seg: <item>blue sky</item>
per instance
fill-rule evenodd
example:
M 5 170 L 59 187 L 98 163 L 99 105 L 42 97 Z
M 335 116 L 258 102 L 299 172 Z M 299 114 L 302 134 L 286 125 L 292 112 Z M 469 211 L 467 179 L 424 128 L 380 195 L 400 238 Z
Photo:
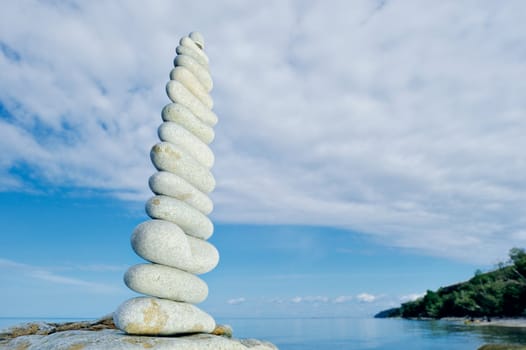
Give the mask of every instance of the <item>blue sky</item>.
M 389 247 L 362 234 L 336 228 L 311 226 L 217 223 L 211 241 L 220 251 L 221 261 L 217 269 L 203 276 L 209 285 L 210 295 L 203 308 L 220 317 L 273 316 L 365 316 L 409 298 L 423 291 L 471 276 L 478 265 L 454 262 L 447 259 L 425 256 L 416 251 Z M 127 267 L 142 260 L 132 252 L 129 242 L 130 233 L 136 225 L 147 218 L 140 202 L 126 202 L 90 193 L 79 196 L 76 190 L 61 190 L 51 194 L 5 193 L 1 195 L 2 224 L 3 229 L 0 268 L 3 283 L 2 292 L 2 316 L 32 317 L 94 317 L 108 313 L 123 300 L 133 295 L 122 283 L 122 276 Z
M 204 33 L 214 81 L 214 110 L 220 118 L 212 148 L 215 153 L 214 236 L 210 239 L 218 248 L 222 259 L 216 270 L 204 276 L 211 293 L 201 307 L 216 316 L 365 316 L 440 286 L 469 278 L 477 268 L 486 269 L 505 259 L 509 247 L 526 245 L 525 217 L 526 125 L 526 79 L 526 46 L 521 35 L 526 29 L 520 14 L 526 10 L 524 2 L 319 1 L 229 2 L 158 1 L 146 7 L 139 1 L 102 3 L 67 1 L 22 1 L 3 4 L 0 16 L 0 224 L 0 316 L 94 317 L 110 312 L 132 294 L 121 281 L 127 267 L 140 261 L 128 244 L 133 227 L 147 218 L 142 207 L 150 195 L 146 179 L 154 172 L 147 153 L 155 141 L 162 107 L 169 101 L 164 92 L 178 39 L 194 29 Z

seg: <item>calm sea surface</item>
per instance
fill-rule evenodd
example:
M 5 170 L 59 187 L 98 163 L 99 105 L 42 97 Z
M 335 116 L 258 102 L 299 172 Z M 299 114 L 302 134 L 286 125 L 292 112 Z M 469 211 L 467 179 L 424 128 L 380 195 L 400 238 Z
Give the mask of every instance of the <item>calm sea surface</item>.
M 506 342 L 526 344 L 526 329 L 497 327 L 471 327 L 445 321 L 413 321 L 394 319 L 313 318 L 282 318 L 254 319 L 239 318 L 225 319 L 217 318 L 218 323 L 232 325 L 235 337 L 264 339 L 273 342 L 282 350 L 352 350 L 357 349 L 400 350 L 445 350 L 474 350 L 484 343 L 501 343 Z M 0 318 L 0 329 L 16 324 L 36 320 L 5 318 Z M 60 322 L 74 321 L 79 319 L 38 319 L 39 321 Z

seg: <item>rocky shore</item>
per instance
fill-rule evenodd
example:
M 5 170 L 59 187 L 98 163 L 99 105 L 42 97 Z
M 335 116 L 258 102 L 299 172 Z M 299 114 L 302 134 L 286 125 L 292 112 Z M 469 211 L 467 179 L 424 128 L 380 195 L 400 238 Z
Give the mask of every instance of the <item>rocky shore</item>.
M 211 334 L 204 333 L 170 337 L 140 336 L 127 335 L 116 328 L 111 315 L 95 321 L 89 321 L 62 323 L 46 323 L 42 322 L 26 324 L 9 328 L 0 332 L 0 350 L 131 350 L 135 349 L 170 350 L 202 350 L 206 349 L 227 350 L 278 350 L 273 344 L 255 339 L 238 339 L 232 338 L 232 329 L 228 326 L 217 326 Z
M 486 344 L 479 348 L 478 350 L 526 350 L 526 346 L 521 345 L 507 344 Z
M 461 322 L 466 325 L 473 326 L 484 326 L 507 327 L 511 327 L 526 328 L 526 318 L 490 318 L 492 319 L 484 318 L 471 318 L 473 319 L 465 318 L 443 318 L 442 320 L 457 322 Z

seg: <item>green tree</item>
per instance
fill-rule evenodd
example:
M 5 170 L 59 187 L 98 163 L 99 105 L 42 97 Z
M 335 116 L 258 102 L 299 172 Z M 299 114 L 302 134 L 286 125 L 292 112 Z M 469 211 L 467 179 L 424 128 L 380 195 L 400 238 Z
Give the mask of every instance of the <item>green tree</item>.
M 502 310 L 503 314 L 510 316 L 521 316 L 526 309 L 526 288 L 522 285 L 518 283 L 508 283 L 505 288 L 503 293 L 502 300 Z
M 441 317 L 441 313 L 443 305 L 443 301 L 438 293 L 428 290 L 426 294 L 423 299 L 424 309 L 427 317 L 437 318 Z
M 454 292 L 454 296 L 455 314 L 457 316 L 481 316 L 481 307 L 477 303 L 473 297 L 473 293 L 469 291 L 462 290 L 459 292 Z
M 400 316 L 405 317 L 427 317 L 438 318 L 450 316 L 455 316 L 459 317 L 470 316 L 478 317 L 483 316 L 526 316 L 526 250 L 521 248 L 512 248 L 509 253 L 509 259 L 507 263 L 500 263 L 497 269 L 488 272 L 476 271 L 474 276 L 469 281 L 439 288 L 436 292 L 429 290 L 423 298 L 402 304 L 400 308 Z
M 509 253 L 510 261 L 512 262 L 514 270 L 521 278 L 524 281 L 526 281 L 526 253 L 525 249 L 517 248 L 516 247 L 511 249 Z
M 401 313 L 402 317 L 408 318 L 419 317 L 425 317 L 425 310 L 423 302 L 423 299 L 419 299 L 417 300 L 405 303 L 401 305 Z

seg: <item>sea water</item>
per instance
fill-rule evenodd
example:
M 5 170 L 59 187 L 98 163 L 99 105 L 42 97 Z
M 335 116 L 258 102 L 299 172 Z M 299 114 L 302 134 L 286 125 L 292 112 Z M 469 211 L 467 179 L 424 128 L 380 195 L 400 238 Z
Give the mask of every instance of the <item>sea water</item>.
M 348 318 L 217 318 L 218 323 L 231 325 L 234 330 L 234 336 L 240 338 L 254 338 L 266 340 L 275 344 L 282 350 L 357 350 L 362 349 L 395 350 L 475 350 L 483 344 L 488 343 L 515 343 L 526 344 L 526 329 L 522 328 L 465 325 L 460 322 L 442 321 L 415 321 L 398 319 Z M 77 321 L 82 319 L 26 319 L 0 318 L 0 329 L 17 324 L 32 321 L 65 322 Z
M 467 326 L 460 322 L 442 321 L 417 321 L 397 319 L 317 318 L 298 318 L 282 319 L 238 319 L 224 320 L 224 324 L 229 322 L 233 326 L 235 337 L 250 337 L 269 340 L 283 350 L 332 350 L 341 349 L 352 350 L 357 349 L 400 350 L 446 350 L 474 350 L 486 343 L 519 343 L 526 344 L 526 329 L 522 328 L 483 326 Z

